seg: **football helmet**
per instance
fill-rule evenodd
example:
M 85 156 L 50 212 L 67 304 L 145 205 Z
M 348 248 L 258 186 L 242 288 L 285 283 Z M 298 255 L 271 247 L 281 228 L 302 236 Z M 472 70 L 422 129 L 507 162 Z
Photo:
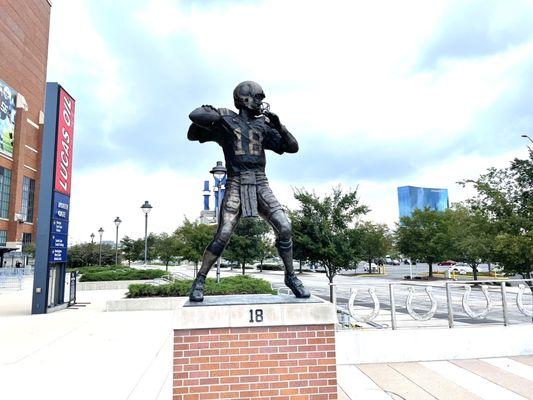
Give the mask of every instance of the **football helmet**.
M 260 85 L 255 82 L 251 81 L 244 81 L 237 85 L 233 92 L 234 102 L 236 108 L 239 109 L 246 108 L 252 111 L 257 115 L 261 113 L 262 108 L 263 100 L 265 96 L 264 92 Z

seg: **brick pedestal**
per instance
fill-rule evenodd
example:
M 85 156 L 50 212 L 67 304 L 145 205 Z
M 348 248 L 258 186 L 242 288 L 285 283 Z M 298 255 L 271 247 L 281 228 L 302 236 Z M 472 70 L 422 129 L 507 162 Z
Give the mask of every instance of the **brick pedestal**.
M 334 320 L 336 315 L 331 304 L 316 299 L 305 301 L 295 299 L 293 304 L 284 295 L 279 304 L 272 301 L 275 296 L 255 296 L 248 299 L 252 304 L 227 304 L 232 298 L 242 300 L 244 296 L 214 296 L 208 304 L 182 308 L 178 310 L 174 335 L 174 370 L 173 399 L 299 399 L 337 399 Z

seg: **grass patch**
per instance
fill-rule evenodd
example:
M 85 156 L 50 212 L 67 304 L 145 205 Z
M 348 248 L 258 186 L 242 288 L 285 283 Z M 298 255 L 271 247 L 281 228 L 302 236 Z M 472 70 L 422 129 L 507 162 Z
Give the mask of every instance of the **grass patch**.
M 142 270 L 125 267 L 89 267 L 78 270 L 81 275 L 80 282 L 109 281 L 134 280 L 146 280 L 160 278 L 168 274 L 165 271 L 156 269 Z
M 206 279 L 204 291 L 205 295 L 222 295 L 245 294 L 276 294 L 277 292 L 272 289 L 270 283 L 265 280 L 246 276 L 222 277 L 218 285 L 214 279 L 210 278 Z M 178 280 L 173 283 L 155 286 L 147 284 L 133 284 L 129 285 L 129 291 L 127 295 L 128 298 L 150 297 L 174 297 L 187 296 L 192 285 L 192 280 Z

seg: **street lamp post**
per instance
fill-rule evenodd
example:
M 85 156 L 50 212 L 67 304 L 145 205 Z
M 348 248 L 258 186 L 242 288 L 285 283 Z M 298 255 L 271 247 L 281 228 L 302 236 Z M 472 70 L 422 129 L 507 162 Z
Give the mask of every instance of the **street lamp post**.
M 145 251 L 144 264 L 146 267 L 147 263 L 147 255 L 148 251 L 147 246 L 147 229 L 148 213 L 151 211 L 152 207 L 147 200 L 141 207 L 141 210 L 144 212 L 145 216 Z
M 90 235 L 91 240 L 90 253 L 90 259 L 92 263 L 94 252 L 94 241 L 95 235 L 96 234 L 92 233 Z
M 120 223 L 122 222 L 120 218 L 118 217 L 115 218 L 114 222 L 116 226 L 116 251 L 115 264 L 117 267 L 118 263 L 118 231 Z
M 210 173 L 214 176 L 217 187 L 217 203 L 215 209 L 217 224 L 220 225 L 221 215 L 221 210 L 220 212 L 221 204 L 221 197 L 222 182 L 226 175 L 227 170 L 223 165 L 222 161 L 217 161 L 216 166 L 211 169 Z M 220 267 L 221 257 L 218 257 L 217 261 L 216 274 L 216 282 L 219 283 L 220 281 Z
M 98 231 L 99 235 L 99 241 L 100 239 L 99 246 L 99 266 L 101 266 L 102 262 L 102 238 L 104 230 L 101 226 Z
M 522 134 L 521 137 L 529 139 L 530 142 L 533 143 L 533 139 L 528 135 L 526 134 Z M 528 145 L 528 149 L 531 150 L 533 149 Z

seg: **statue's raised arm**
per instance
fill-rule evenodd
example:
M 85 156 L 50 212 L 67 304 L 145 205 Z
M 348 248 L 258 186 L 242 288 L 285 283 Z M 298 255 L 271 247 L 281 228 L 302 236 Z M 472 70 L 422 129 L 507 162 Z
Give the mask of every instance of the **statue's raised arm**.
M 211 128 L 217 123 L 221 121 L 221 115 L 217 109 L 210 105 L 204 105 L 199 107 L 192 111 L 189 115 L 190 120 L 194 123 L 203 127 L 207 128 Z

